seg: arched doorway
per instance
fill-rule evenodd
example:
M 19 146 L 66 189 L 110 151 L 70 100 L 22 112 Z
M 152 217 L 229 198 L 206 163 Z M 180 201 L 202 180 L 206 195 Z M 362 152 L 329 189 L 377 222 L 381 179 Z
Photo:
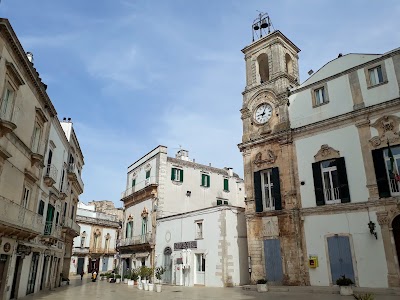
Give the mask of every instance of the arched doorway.
M 393 235 L 395 244 L 395 246 L 398 260 L 400 257 L 400 215 L 398 215 L 393 219 L 392 224 Z
M 172 250 L 170 247 L 166 247 L 164 250 L 163 261 L 163 265 L 165 269 L 165 273 L 163 275 L 163 282 L 166 283 L 171 284 L 172 276 L 172 260 L 171 258 Z

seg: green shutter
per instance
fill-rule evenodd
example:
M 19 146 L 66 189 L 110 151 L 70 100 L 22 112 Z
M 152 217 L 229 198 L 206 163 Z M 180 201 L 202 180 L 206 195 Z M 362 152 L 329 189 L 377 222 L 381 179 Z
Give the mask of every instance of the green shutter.
M 222 205 L 222 200 L 217 200 L 217 205 Z
M 205 186 L 205 174 L 201 174 L 201 186 Z
M 224 200 L 224 205 L 228 205 L 228 201 L 226 200 Z
M 172 168 L 171 171 L 171 180 L 174 181 L 175 179 L 175 168 Z
M 146 178 L 147 180 L 150 176 L 150 170 L 148 171 L 146 171 Z
M 224 191 L 229 191 L 228 179 L 224 179 Z
M 183 170 L 179 170 L 180 172 L 180 182 L 183 182 Z
M 135 185 L 135 179 L 132 179 L 132 187 L 136 186 Z
M 210 187 L 210 177 L 211 176 L 207 175 L 207 187 Z

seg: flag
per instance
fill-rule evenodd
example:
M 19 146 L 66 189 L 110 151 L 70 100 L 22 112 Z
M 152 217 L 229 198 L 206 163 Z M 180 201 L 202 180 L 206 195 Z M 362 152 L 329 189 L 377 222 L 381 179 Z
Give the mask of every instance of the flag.
M 400 176 L 397 171 L 397 167 L 395 167 L 394 162 L 395 160 L 392 151 L 390 147 L 389 141 L 387 142 L 388 148 L 388 156 L 390 160 L 390 174 L 391 172 L 394 176 L 394 178 L 396 181 L 400 181 Z

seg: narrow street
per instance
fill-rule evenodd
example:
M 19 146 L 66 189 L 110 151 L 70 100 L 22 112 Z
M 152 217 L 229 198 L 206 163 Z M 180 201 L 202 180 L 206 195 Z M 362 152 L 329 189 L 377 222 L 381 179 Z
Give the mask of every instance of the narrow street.
M 206 299 L 218 300 L 227 299 L 233 300 L 240 299 L 265 299 L 272 300 L 277 299 L 316 300 L 322 299 L 326 300 L 347 299 L 353 299 L 353 297 L 349 297 L 332 294 L 319 294 L 303 293 L 299 294 L 279 292 L 275 293 L 258 293 L 254 291 L 246 291 L 239 288 L 222 288 L 190 287 L 163 286 L 163 291 L 160 293 L 138 290 L 136 286 L 134 287 L 123 284 L 113 284 L 103 281 L 91 282 L 89 278 L 85 278 L 81 282 L 79 278 L 72 278 L 70 285 L 61 287 L 53 291 L 40 293 L 28 296 L 22 299 L 31 300 L 92 300 L 96 299 L 107 300 L 140 299 L 160 299 L 164 300 L 175 299 L 191 299 L 195 300 Z M 398 300 L 398 295 L 391 296 L 377 295 L 374 300 Z

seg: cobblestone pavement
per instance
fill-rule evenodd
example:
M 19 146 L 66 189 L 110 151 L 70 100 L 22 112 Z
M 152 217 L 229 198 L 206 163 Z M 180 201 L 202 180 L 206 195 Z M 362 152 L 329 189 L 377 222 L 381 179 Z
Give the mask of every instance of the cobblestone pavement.
M 248 299 L 260 300 L 263 299 L 273 300 L 277 299 L 288 300 L 315 300 L 319 299 L 328 300 L 338 300 L 353 299 L 353 297 L 349 297 L 332 294 L 322 294 L 300 293 L 296 294 L 292 292 L 260 293 L 253 291 L 246 291 L 239 288 L 222 288 L 190 287 L 163 286 L 163 291 L 160 293 L 138 290 L 137 287 L 128 286 L 127 284 L 115 284 L 104 281 L 91 282 L 89 278 L 81 280 L 73 278 L 70 285 L 58 288 L 53 291 L 39 293 L 22 298 L 28 300 L 95 300 L 99 299 L 104 300 L 145 299 L 158 299 L 163 300 L 178 299 L 193 300 L 208 299 L 212 300 L 227 299 L 231 300 Z M 374 300 L 398 300 L 399 296 L 391 296 L 377 295 Z

